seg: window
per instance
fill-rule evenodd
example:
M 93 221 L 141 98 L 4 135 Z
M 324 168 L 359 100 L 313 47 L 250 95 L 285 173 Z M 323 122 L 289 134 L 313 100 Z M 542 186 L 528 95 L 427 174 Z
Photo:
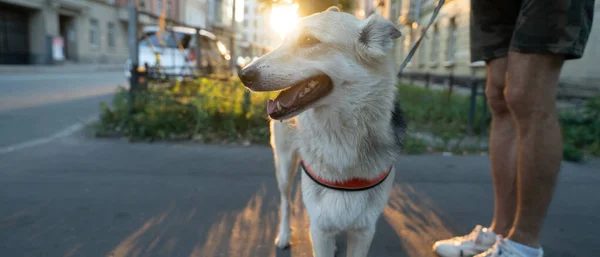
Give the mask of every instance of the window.
M 214 8 L 215 8 L 214 12 L 215 18 L 214 16 L 215 21 L 219 23 L 223 23 L 223 9 L 222 11 L 223 5 L 223 1 L 221 0 L 214 0 Z
M 457 31 L 455 18 L 451 18 L 449 24 L 449 28 L 448 39 L 446 57 L 447 57 L 446 61 L 450 64 L 454 62 L 455 53 L 456 51 L 456 40 L 457 34 L 456 36 Z
M 419 66 L 422 66 L 426 64 L 427 60 L 427 55 L 426 57 L 427 49 L 427 45 L 428 41 L 424 35 L 423 37 L 419 47 L 419 55 L 418 62 Z M 421 32 L 422 35 L 424 33 L 424 29 L 422 29 Z
M 178 48 L 178 40 L 184 49 L 187 49 L 192 38 L 193 37 L 189 34 L 182 33 L 178 32 L 174 32 L 164 31 L 159 35 L 161 36 L 163 45 L 159 45 L 159 38 L 155 32 L 150 32 L 145 35 L 145 38 L 142 39 L 139 44 L 141 46 L 148 46 L 149 42 L 153 46 L 157 48 L 167 47 L 168 48 Z M 176 35 L 177 39 L 173 36 Z
M 109 22 L 107 26 L 107 33 L 108 47 L 111 48 L 115 48 L 116 46 L 116 41 L 115 36 L 116 34 L 115 29 L 115 25 L 113 22 Z
M 430 62 L 435 64 L 436 63 L 438 62 L 438 58 L 439 38 L 439 32 L 437 24 L 435 24 L 433 28 L 433 33 L 431 42 L 430 61 Z
M 100 44 L 99 35 L 99 25 L 97 20 L 95 19 L 91 19 L 90 22 L 90 34 L 89 36 L 90 44 L 92 47 L 93 48 L 99 48 Z
M 171 15 L 172 13 L 172 6 L 171 6 L 172 4 L 170 0 L 167 0 L 167 12 L 166 17 L 169 18 L 173 15 Z
M 161 14 L 162 8 L 162 1 L 164 0 L 157 0 L 156 3 L 156 12 L 159 16 Z
M 410 54 L 410 50 L 414 43 L 414 31 L 413 26 L 410 26 L 408 35 L 405 37 L 404 48 L 402 52 L 403 52 L 405 57 L 409 55 Z M 409 60 L 409 65 L 412 61 L 412 58 L 410 62 Z

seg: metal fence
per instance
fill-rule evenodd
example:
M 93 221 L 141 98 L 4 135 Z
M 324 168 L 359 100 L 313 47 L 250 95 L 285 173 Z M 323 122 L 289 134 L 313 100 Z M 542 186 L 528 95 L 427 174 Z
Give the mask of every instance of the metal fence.
M 480 127 L 479 134 L 482 134 L 486 129 L 486 125 L 491 119 L 488 110 L 487 100 L 485 96 L 485 87 L 486 77 L 464 76 L 455 76 L 451 74 L 441 75 L 437 74 L 409 72 L 404 72 L 397 77 L 408 80 L 409 85 L 417 83 L 422 85 L 426 88 L 431 88 L 432 85 L 443 85 L 448 91 L 448 95 L 452 94 L 457 88 L 470 90 L 468 94 L 470 99 L 468 123 L 467 125 L 468 135 L 474 135 L 475 116 L 477 112 L 481 112 L 482 118 L 480 121 Z M 579 109 L 582 103 L 587 99 L 597 94 L 600 94 L 600 88 L 591 86 L 568 84 L 563 82 L 559 82 L 556 98 L 558 102 L 567 103 L 571 103 L 575 109 Z M 482 104 L 477 105 L 477 98 L 482 98 Z
M 441 75 L 426 73 L 417 73 L 405 72 L 397 76 L 401 79 L 407 79 L 409 84 L 418 83 L 429 89 L 434 85 L 442 85 L 446 88 L 449 95 L 453 94 L 457 88 L 466 89 L 470 90 L 469 97 L 470 101 L 469 106 L 469 114 L 467 128 L 467 132 L 470 136 L 475 134 L 474 128 L 475 126 L 475 117 L 477 112 L 481 112 L 482 118 L 479 125 L 480 129 L 477 133 L 482 134 L 486 131 L 486 124 L 490 121 L 491 117 L 488 112 L 488 108 L 485 95 L 485 78 L 481 78 L 473 76 L 455 76 L 451 74 L 447 75 Z M 483 100 L 481 105 L 477 106 L 477 100 L 480 96 Z

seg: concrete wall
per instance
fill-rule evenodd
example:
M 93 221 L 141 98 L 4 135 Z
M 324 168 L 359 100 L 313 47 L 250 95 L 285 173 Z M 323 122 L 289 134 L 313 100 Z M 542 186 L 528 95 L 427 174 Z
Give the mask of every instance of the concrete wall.
M 36 9 L 31 12 L 29 19 L 29 33 L 30 55 L 30 60 L 32 64 L 42 64 L 46 62 L 47 58 L 46 33 L 44 11 L 41 9 Z
M 79 43 L 77 46 L 79 59 L 78 61 L 84 63 L 124 63 L 128 56 L 127 33 L 127 26 L 119 21 L 117 7 L 111 5 L 90 1 L 88 9 L 81 15 L 77 17 L 77 38 Z M 99 35 L 99 43 L 97 47 L 90 43 L 90 35 L 92 27 L 91 23 L 92 19 L 98 21 Z M 109 47 L 108 34 L 109 22 L 114 24 L 115 44 L 113 47 Z
M 197 27 L 206 28 L 208 19 L 207 15 L 208 9 L 208 0 L 186 0 L 181 3 L 181 9 L 180 13 L 183 15 L 182 19 L 184 23 L 193 26 Z
M 597 64 L 600 59 L 600 1 L 596 1 L 595 6 L 594 21 L 593 19 L 592 31 L 582 58 L 577 60 L 566 61 L 561 74 L 561 80 L 566 83 L 571 84 L 584 85 L 588 85 L 596 87 L 600 89 L 600 65 Z
M 118 7 L 101 0 L 0 0 L 1 2 L 23 7 L 28 9 L 30 56 L 31 64 L 51 64 L 56 63 L 52 58 L 51 42 L 53 36 L 61 36 L 60 21 L 61 14 L 64 20 L 66 30 L 71 32 L 63 34 L 65 43 L 68 47 L 65 54 L 69 57 L 67 61 L 81 63 L 124 63 L 128 55 L 127 36 L 127 25 L 119 20 Z M 98 21 L 98 29 L 99 43 L 97 47 L 93 46 L 90 42 L 91 19 Z M 109 46 L 108 35 L 109 22 L 114 24 L 114 46 Z

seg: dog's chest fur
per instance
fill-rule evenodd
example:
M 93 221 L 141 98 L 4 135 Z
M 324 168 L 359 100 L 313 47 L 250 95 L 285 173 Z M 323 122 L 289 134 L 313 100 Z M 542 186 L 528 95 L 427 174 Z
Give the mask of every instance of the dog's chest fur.
M 332 190 L 321 186 L 315 183 L 304 174 L 302 174 L 302 195 L 304 204 L 309 214 L 310 222 L 320 228 L 331 232 L 351 230 L 352 229 L 361 229 L 367 227 L 377 219 L 383 209 L 387 204 L 392 187 L 395 175 L 395 170 L 393 170 L 386 180 L 377 187 L 364 191 L 352 192 Z
M 295 141 L 301 157 L 317 175 L 331 181 L 338 181 L 352 177 L 373 178 L 384 172 L 395 159 L 397 146 L 394 137 L 390 120 L 383 117 L 374 117 L 365 120 L 365 116 L 358 117 L 340 112 L 321 112 L 309 110 L 296 118 Z M 395 175 L 395 169 L 380 186 L 365 191 L 351 192 L 331 190 L 321 186 L 302 174 L 302 188 L 303 200 L 310 215 L 311 223 L 316 224 L 321 228 L 334 231 L 339 230 L 355 229 L 365 227 L 378 217 L 387 203 Z
M 325 118 L 313 117 L 319 115 L 310 110 L 298 117 L 298 130 L 297 139 L 298 145 L 302 158 L 312 167 L 317 168 L 319 173 L 328 173 L 333 172 L 338 173 L 342 170 L 347 168 L 357 161 L 359 144 L 361 140 L 359 137 L 365 133 L 365 128 L 360 128 L 356 119 L 352 117 L 334 117 L 330 116 L 330 119 Z M 326 176 L 328 174 L 320 174 Z
M 309 110 L 297 117 L 297 131 L 295 139 L 301 158 L 320 176 L 330 180 L 343 180 L 351 177 L 374 178 L 381 174 L 395 159 L 397 147 L 388 118 L 381 118 L 365 119 L 365 117 L 357 117 L 352 114 L 341 112 L 318 112 Z

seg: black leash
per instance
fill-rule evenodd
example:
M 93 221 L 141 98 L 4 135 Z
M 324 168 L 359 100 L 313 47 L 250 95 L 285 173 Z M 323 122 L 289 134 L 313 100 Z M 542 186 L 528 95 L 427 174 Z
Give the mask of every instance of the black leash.
M 434 10 L 430 20 L 428 24 L 425 28 L 425 29 L 419 38 L 412 47 L 409 53 L 400 67 L 399 71 L 397 75 L 399 76 L 402 72 L 416 51 L 417 48 L 420 44 L 424 36 L 429 28 L 433 23 L 439 12 L 445 1 L 446 0 L 439 0 Z

